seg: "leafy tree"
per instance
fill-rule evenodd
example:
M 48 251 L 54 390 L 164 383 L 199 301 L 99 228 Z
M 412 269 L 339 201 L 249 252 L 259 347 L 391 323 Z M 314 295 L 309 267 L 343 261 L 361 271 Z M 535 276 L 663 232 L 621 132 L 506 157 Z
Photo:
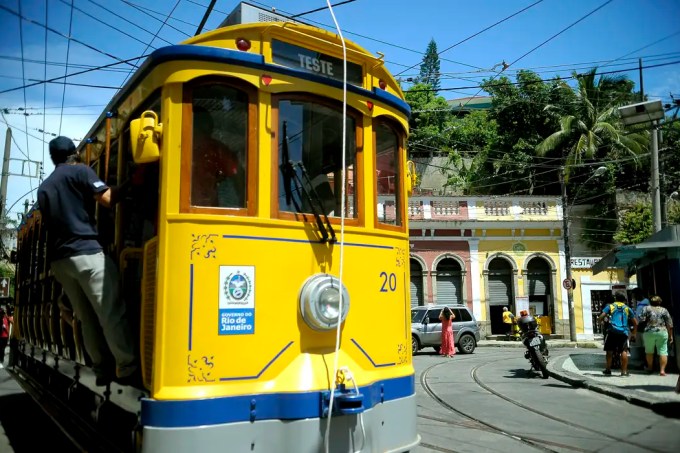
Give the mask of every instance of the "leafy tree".
M 641 203 L 637 203 L 621 215 L 619 222 L 619 228 L 612 238 L 616 241 L 624 245 L 635 244 L 642 242 L 652 234 L 653 226 L 651 207 L 647 204 Z
M 450 118 L 450 108 L 443 96 L 432 96 L 432 88 L 429 84 L 417 83 L 405 93 L 405 97 L 412 110 L 412 115 L 410 121 L 409 151 L 426 150 L 444 151 L 448 146 L 443 133 Z
M 440 62 L 436 43 L 433 38 L 428 45 L 420 69 L 420 74 L 418 80 L 419 83 L 428 84 L 433 90 L 434 94 L 438 93 L 440 86 Z
M 544 82 L 539 75 L 531 71 L 518 71 L 517 84 L 504 76 L 496 80 L 485 80 L 481 87 L 492 96 L 492 107 L 488 114 L 488 120 L 495 123 L 495 138 L 487 146 L 487 159 L 476 168 L 478 183 L 472 190 L 476 194 L 503 194 L 521 192 L 532 194 L 559 193 L 559 185 L 549 171 L 551 167 L 546 159 L 537 158 L 535 148 L 546 137 L 553 132 L 558 123 L 556 112 L 546 111 L 545 106 L 549 104 L 570 106 L 574 97 L 573 90 L 559 83 L 559 79 Z
M 632 92 L 633 84 L 622 76 L 612 77 L 604 74 L 596 82 L 596 67 L 582 75 L 574 73 L 578 83 L 578 87 L 574 111 L 560 116 L 560 128 L 540 143 L 536 148 L 539 155 L 543 156 L 559 152 L 564 159 L 565 181 L 574 166 L 583 162 L 584 158 L 591 159 L 602 158 L 607 151 L 618 151 L 635 157 L 644 150 L 647 140 L 645 136 L 637 133 L 627 134 L 618 120 L 615 109 L 627 99 L 627 94 Z M 563 106 L 547 105 L 546 110 L 564 111 Z
M 482 167 L 488 159 L 490 145 L 498 140 L 497 127 L 496 122 L 488 118 L 488 112 L 482 111 L 475 111 L 461 118 L 454 118 L 448 122 L 445 131 L 445 140 L 450 145 L 449 159 L 450 169 L 445 172 L 447 176 L 447 185 L 461 190 L 465 193 L 471 193 L 475 192 L 475 187 L 485 182 L 478 177 L 483 171 Z

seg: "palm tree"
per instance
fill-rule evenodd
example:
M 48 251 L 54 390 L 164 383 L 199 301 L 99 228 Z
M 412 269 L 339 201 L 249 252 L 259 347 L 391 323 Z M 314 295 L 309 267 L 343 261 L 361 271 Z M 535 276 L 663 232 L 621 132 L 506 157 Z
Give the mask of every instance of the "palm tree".
M 578 82 L 578 87 L 575 106 L 571 113 L 563 115 L 559 118 L 560 129 L 552 134 L 537 146 L 536 151 L 541 156 L 561 151 L 564 162 L 566 181 L 573 166 L 582 162 L 583 158 L 592 159 L 598 157 L 598 150 L 604 150 L 606 154 L 612 152 L 628 154 L 636 158 L 646 147 L 648 138 L 644 135 L 637 133 L 629 134 L 624 132 L 623 127 L 616 114 L 617 107 L 631 101 L 633 83 L 624 76 L 602 76 L 596 81 L 596 67 L 585 74 L 573 74 Z M 547 105 L 545 110 L 558 111 L 557 106 Z

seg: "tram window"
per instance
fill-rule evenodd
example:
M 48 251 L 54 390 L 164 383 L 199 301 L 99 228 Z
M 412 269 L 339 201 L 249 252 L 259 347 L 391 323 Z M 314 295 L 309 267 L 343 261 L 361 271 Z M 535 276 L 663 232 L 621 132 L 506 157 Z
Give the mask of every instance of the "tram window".
M 346 119 L 346 168 L 342 169 L 342 111 L 323 105 L 306 101 L 281 100 L 279 104 L 278 138 L 279 158 L 278 206 L 280 211 L 313 213 L 315 208 L 330 217 L 340 217 L 342 205 L 342 188 L 343 170 L 345 170 L 346 185 L 345 218 L 357 218 L 355 193 L 356 181 L 356 120 L 348 115 Z M 293 167 L 289 169 L 285 166 L 288 162 L 292 162 Z
M 248 98 L 247 94 L 235 88 L 220 84 L 206 84 L 194 87 L 192 91 L 192 110 L 193 122 L 191 180 L 191 206 L 227 208 L 246 208 L 246 185 L 248 121 Z
M 402 225 L 400 202 L 400 145 L 400 138 L 393 128 L 380 121 L 376 127 L 375 133 L 376 165 L 376 183 L 378 218 L 379 223 L 395 225 Z

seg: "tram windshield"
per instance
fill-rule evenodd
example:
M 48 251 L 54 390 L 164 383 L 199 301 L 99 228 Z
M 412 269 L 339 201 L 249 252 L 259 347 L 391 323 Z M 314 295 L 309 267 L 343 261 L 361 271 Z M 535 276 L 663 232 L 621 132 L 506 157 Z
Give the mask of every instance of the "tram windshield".
M 356 217 L 355 201 L 356 173 L 355 169 L 357 148 L 355 122 L 354 118 L 346 116 L 346 167 L 342 168 L 342 112 L 327 106 L 307 101 L 281 100 L 279 104 L 279 178 L 278 205 L 280 211 L 311 213 L 318 213 L 331 217 L 340 217 L 342 206 L 341 196 L 343 173 L 345 171 L 345 217 L 350 218 Z

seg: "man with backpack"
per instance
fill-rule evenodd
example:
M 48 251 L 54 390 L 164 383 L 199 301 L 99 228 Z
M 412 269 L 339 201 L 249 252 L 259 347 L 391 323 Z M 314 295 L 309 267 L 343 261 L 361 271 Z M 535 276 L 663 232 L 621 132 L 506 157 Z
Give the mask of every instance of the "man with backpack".
M 615 302 L 606 306 L 601 314 L 598 318 L 601 322 L 607 315 L 609 318 L 609 326 L 606 335 L 604 348 L 606 352 L 606 369 L 602 372 L 606 375 L 611 375 L 612 356 L 614 352 L 620 353 L 621 359 L 621 377 L 629 377 L 628 366 L 628 358 L 629 340 L 635 341 L 635 333 L 637 326 L 637 320 L 634 313 L 626 304 L 626 297 L 624 293 L 618 292 L 614 296 Z M 629 326 L 633 325 L 632 332 Z

